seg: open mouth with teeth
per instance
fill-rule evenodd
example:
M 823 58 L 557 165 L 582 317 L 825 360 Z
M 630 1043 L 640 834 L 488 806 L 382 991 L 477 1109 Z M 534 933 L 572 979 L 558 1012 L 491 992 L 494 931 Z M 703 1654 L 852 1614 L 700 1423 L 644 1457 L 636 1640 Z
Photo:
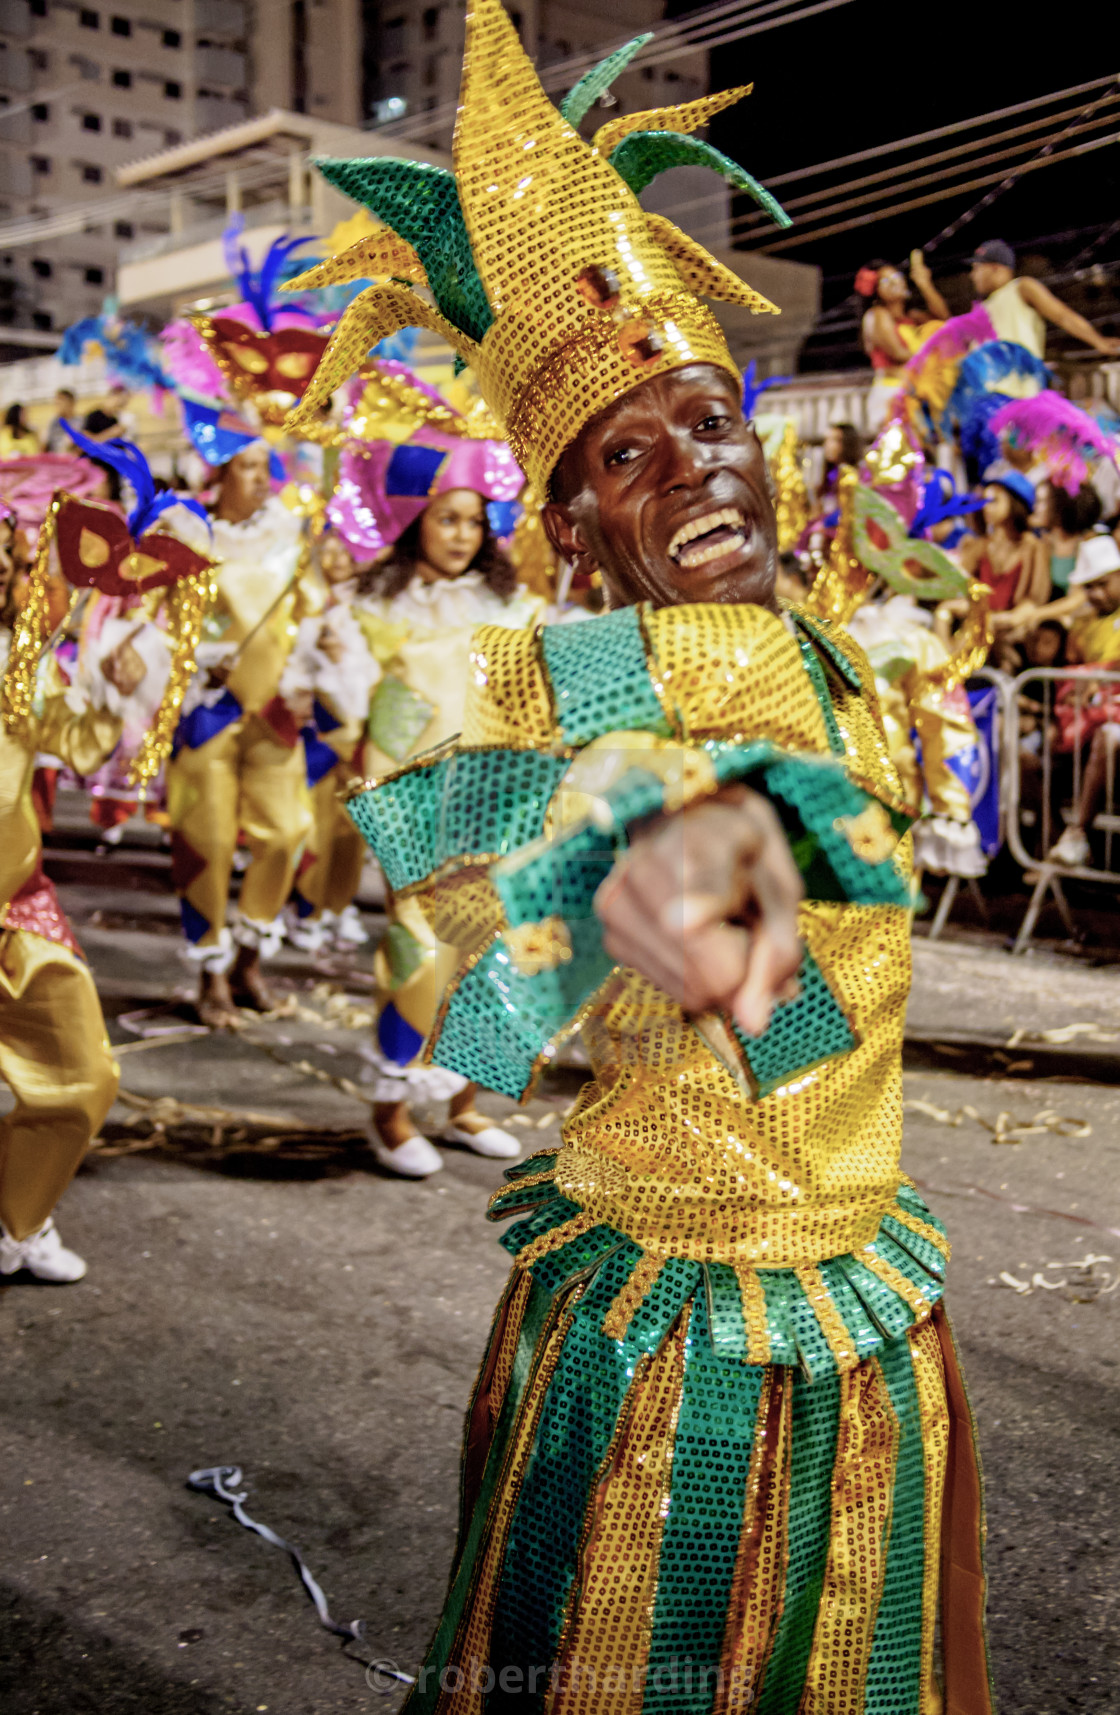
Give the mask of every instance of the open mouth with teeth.
M 736 552 L 746 545 L 748 534 L 747 521 L 739 507 L 724 507 L 689 522 L 677 530 L 668 547 L 668 555 L 684 570 L 696 569 Z

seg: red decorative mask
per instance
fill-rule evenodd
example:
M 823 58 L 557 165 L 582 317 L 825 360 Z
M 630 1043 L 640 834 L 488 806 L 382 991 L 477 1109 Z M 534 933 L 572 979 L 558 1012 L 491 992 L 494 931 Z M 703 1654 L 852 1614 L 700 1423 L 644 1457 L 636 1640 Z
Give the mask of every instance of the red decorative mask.
M 267 332 L 256 331 L 235 318 L 217 316 L 207 320 L 199 318 L 196 324 L 234 392 L 241 397 L 277 392 L 302 397 L 328 343 L 329 334 L 322 330 L 290 326 Z
M 57 514 L 56 537 L 61 568 L 71 586 L 95 588 L 108 596 L 134 597 L 155 588 L 169 586 L 188 576 L 201 573 L 214 563 L 171 535 L 153 530 L 134 540 L 124 519 L 109 507 L 63 495 Z

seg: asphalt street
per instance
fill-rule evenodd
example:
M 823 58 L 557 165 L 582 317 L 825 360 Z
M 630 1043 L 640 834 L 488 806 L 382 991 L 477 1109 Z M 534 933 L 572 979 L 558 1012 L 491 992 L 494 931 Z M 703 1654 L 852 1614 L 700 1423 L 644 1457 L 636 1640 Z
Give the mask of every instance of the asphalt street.
M 224 1037 L 188 1037 L 169 899 L 87 885 L 63 890 L 99 978 L 127 1092 L 59 1211 L 64 1237 L 90 1259 L 88 1279 L 65 1289 L 16 1283 L 0 1289 L 3 1574 L 0 1586 L 0 1706 L 6 1715 L 250 1715 L 396 1710 L 401 1693 L 370 1685 L 362 1663 L 373 1658 L 415 1672 L 440 1607 L 453 1539 L 461 1416 L 508 1262 L 482 1212 L 499 1166 L 448 1146 L 442 1173 L 416 1184 L 382 1175 L 363 1144 L 362 1058 L 369 998 L 368 951 L 346 960 L 280 962 L 287 1014 Z M 1120 1711 L 1117 1647 L 1120 1565 L 1115 1473 L 1120 1457 L 1120 1087 L 1120 976 L 1053 959 L 1012 962 L 989 947 L 919 948 L 904 1163 L 954 1238 L 950 1302 L 980 1428 L 989 1502 L 992 1650 L 1003 1715 Z M 300 1546 L 339 1620 L 367 1622 L 366 1645 L 345 1645 L 322 1630 L 287 1558 L 235 1524 L 225 1507 L 185 1487 L 194 1468 L 241 1465 L 251 1514 Z M 554 1141 L 579 1077 L 569 1069 L 517 1120 L 528 1152 Z M 177 1032 L 165 1040 L 134 1034 L 156 1024 Z

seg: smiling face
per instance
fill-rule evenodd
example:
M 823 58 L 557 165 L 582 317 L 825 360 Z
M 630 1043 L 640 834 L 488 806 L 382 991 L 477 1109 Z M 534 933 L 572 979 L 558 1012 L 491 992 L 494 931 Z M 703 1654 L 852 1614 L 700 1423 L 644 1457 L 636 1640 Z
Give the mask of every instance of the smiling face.
M 658 607 L 693 602 L 747 602 L 775 609 L 774 587 L 778 563 L 776 526 L 763 454 L 755 432 L 743 419 L 738 389 L 730 373 L 713 365 L 696 364 L 649 379 L 591 421 L 562 457 L 554 479 L 554 497 L 543 510 L 544 524 L 554 548 L 583 572 L 600 571 L 612 607 L 648 600 Z
M 417 568 L 426 582 L 454 579 L 466 572 L 482 546 L 485 533 L 485 501 L 472 489 L 451 489 L 439 495 L 429 505 L 421 518 Z
M 898 269 L 886 268 L 880 271 L 877 285 L 876 294 L 879 301 L 888 306 L 900 307 L 905 305 L 909 295 L 909 289 L 905 278 Z

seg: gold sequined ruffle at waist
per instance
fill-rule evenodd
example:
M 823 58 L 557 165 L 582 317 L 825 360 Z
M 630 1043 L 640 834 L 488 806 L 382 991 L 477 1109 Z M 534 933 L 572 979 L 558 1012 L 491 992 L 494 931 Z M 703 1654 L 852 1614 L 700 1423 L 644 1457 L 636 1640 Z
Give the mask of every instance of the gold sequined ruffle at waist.
M 736 1174 L 731 1161 L 714 1153 L 711 1164 L 690 1178 L 629 1172 L 621 1161 L 587 1147 L 567 1146 L 561 1150 L 554 1173 L 558 1193 L 579 1206 L 591 1221 L 612 1226 L 652 1255 L 773 1267 L 796 1267 L 855 1250 L 871 1242 L 894 1195 L 898 1179 L 897 1166 L 881 1180 L 833 1201 L 798 1195 L 798 1186 L 776 1168 Z

